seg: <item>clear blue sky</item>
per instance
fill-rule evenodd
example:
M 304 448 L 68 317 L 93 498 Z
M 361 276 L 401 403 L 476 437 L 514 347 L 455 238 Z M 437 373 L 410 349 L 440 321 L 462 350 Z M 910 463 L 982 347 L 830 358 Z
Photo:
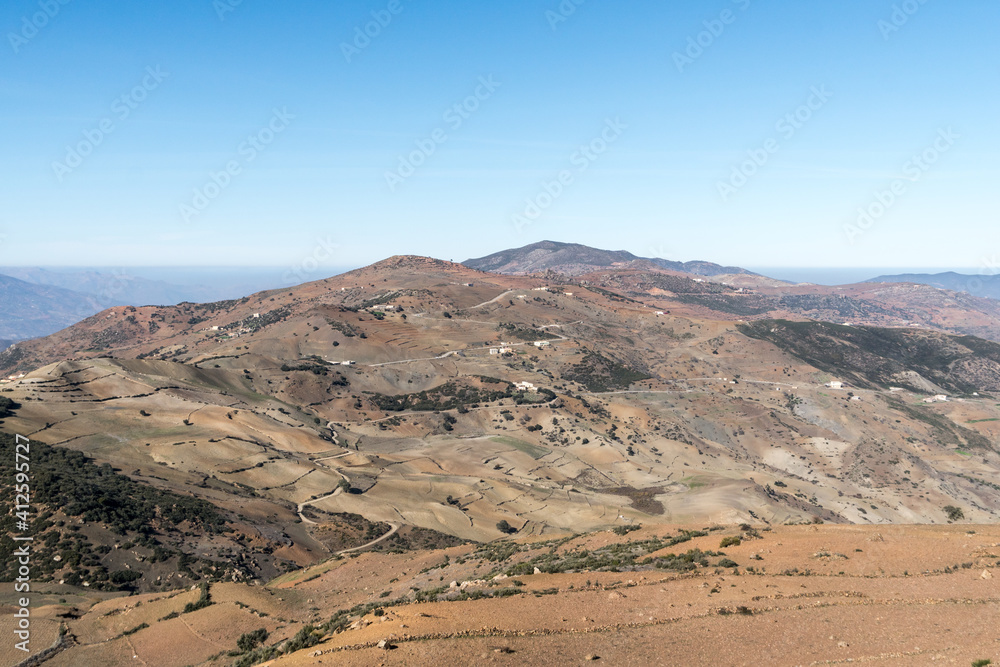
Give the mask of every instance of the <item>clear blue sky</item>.
M 699 259 L 749 266 L 979 266 L 1000 254 L 998 178 L 1000 150 L 1000 5 L 994 0 L 909 0 L 893 25 L 894 2 L 887 0 L 652 2 L 584 1 L 564 18 L 558 1 L 500 2 L 183 0 L 155 3 L 96 0 L 6 0 L 0 9 L 0 121 L 4 130 L 0 177 L 0 265 L 269 265 L 310 270 L 360 265 L 394 254 L 424 254 L 458 261 L 547 238 L 682 260 Z M 744 183 L 732 172 L 752 156 L 767 158 Z M 416 155 L 414 173 L 395 171 L 421 142 L 435 148 Z M 860 227 L 858 208 L 879 212 L 878 191 L 895 200 Z M 354 41 L 374 12 L 388 25 L 369 25 L 370 42 Z M 927 150 L 935 162 L 924 169 L 907 162 Z M 460 115 L 449 109 L 477 93 Z M 230 164 L 239 173 L 210 181 Z M 691 40 L 703 43 L 679 61 Z M 67 148 L 89 153 L 77 163 Z M 796 111 L 807 120 L 781 123 Z

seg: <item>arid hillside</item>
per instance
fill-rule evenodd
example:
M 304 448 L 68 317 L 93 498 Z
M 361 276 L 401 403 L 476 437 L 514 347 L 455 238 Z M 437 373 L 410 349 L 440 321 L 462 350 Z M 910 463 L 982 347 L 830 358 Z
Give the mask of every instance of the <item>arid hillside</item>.
M 73 466 L 84 472 L 77 491 L 87 502 L 69 503 L 51 488 L 37 496 L 39 516 L 31 529 L 46 546 L 37 583 L 81 596 L 159 595 L 177 599 L 143 620 L 79 649 L 115 663 L 104 650 L 171 635 L 150 631 L 161 618 L 179 629 L 226 585 L 254 587 L 282 574 L 309 579 L 361 549 L 410 554 L 377 566 L 394 585 L 386 599 L 430 600 L 415 591 L 499 573 L 470 568 L 413 581 L 412 554 L 452 550 L 448 563 L 461 563 L 504 539 L 553 544 L 577 535 L 613 530 L 622 538 L 638 526 L 658 536 L 654 552 L 602 552 L 601 561 L 559 568 L 623 573 L 681 536 L 665 537 L 669 526 L 747 526 L 756 531 L 799 523 L 852 525 L 943 524 L 912 535 L 959 534 L 947 523 L 991 524 L 1000 512 L 999 344 L 933 327 L 884 327 L 809 322 L 802 315 L 779 321 L 722 312 L 752 292 L 669 272 L 628 272 L 564 279 L 489 274 L 425 257 L 398 257 L 319 282 L 220 303 L 111 309 L 47 338 L 24 342 L 0 354 L 3 376 L 0 428 L 30 437 L 48 462 L 35 472 L 55 488 Z M 345 583 L 337 589 L 350 597 L 306 606 L 311 613 L 272 618 L 324 623 L 335 610 L 364 603 L 376 588 Z M 250 616 L 202 633 L 214 651 L 183 656 L 184 664 L 203 662 L 257 627 Z M 607 636 L 664 638 L 626 615 L 606 618 Z M 452 656 L 450 639 L 478 635 L 472 625 L 426 627 Z M 529 643 L 549 658 L 561 649 L 556 635 L 541 633 Z M 727 552 L 697 560 L 699 571 L 727 570 L 722 557 L 750 567 Z M 708 624 L 751 621 L 704 608 Z M 286 622 L 287 637 L 268 624 L 269 646 L 303 630 Z M 804 557 L 784 568 L 804 570 L 832 559 Z M 516 624 L 498 633 L 518 652 Z M 547 609 L 550 585 L 531 604 Z M 812 552 L 835 551 L 857 560 L 845 550 L 818 544 Z M 608 644 L 597 642 L 589 650 L 610 656 Z M 407 644 L 386 656 L 407 660 Z M 666 614 L 663 628 L 688 622 Z M 572 579 L 572 597 L 589 584 Z M 554 561 L 542 559 L 529 566 L 542 571 Z M 842 641 L 876 650 L 857 638 Z M 361 632 L 351 646 L 371 641 Z
M 60 627 L 66 632 L 47 665 L 80 667 L 145 664 L 161 667 L 252 665 L 548 665 L 555 664 L 792 666 L 854 663 L 896 666 L 934 664 L 963 665 L 1000 658 L 997 629 L 1000 624 L 1000 530 L 982 526 L 658 526 L 623 529 L 552 539 L 522 539 L 417 550 L 402 542 L 379 552 L 347 554 L 279 578 L 262 587 L 226 581 L 143 595 L 99 594 L 59 585 L 42 586 L 34 614 L 34 641 L 42 648 L 56 643 Z M 4 667 L 19 656 L 3 652 Z M 0 597 L 4 604 L 11 598 L 8 583 Z M 12 617 L 2 616 L 8 634 Z

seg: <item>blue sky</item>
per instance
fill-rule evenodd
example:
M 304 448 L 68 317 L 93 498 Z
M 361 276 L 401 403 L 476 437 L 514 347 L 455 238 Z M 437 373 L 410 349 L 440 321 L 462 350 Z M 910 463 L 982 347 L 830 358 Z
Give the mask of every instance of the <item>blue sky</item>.
M 867 0 L 660 2 L 575 1 L 434 3 L 427 0 L 313 1 L 181 0 L 155 4 L 93 0 L 7 0 L 0 9 L 0 122 L 4 131 L 0 176 L 0 265 L 163 266 L 266 265 L 298 270 L 311 279 L 330 267 L 357 266 L 395 254 L 424 254 L 458 261 L 548 238 L 683 260 L 700 259 L 747 266 L 981 267 L 999 257 L 997 178 L 1000 149 L 1000 5 L 992 0 Z

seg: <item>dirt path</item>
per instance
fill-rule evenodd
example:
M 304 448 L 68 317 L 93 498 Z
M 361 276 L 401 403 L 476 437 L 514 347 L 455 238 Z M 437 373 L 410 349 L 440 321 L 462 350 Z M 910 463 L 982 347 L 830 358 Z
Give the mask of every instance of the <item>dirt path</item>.
M 340 454 L 331 456 L 313 459 L 311 460 L 315 462 L 327 460 L 342 458 L 352 454 L 352 452 L 345 452 Z M 329 422 L 332 423 L 334 422 Z
M 456 354 L 465 350 L 450 350 L 440 355 L 433 357 L 401 360 L 371 364 L 370 367 L 378 367 L 411 362 L 417 361 L 440 360 Z
M 482 307 L 496 302 L 508 295 L 512 294 L 516 292 L 525 292 L 528 290 L 522 289 L 513 289 L 504 292 L 493 298 L 489 300 L 472 307 L 466 310 L 470 310 Z
M 447 351 L 440 355 L 433 357 L 418 358 L 399 360 L 370 364 L 369 367 L 380 367 L 392 365 L 422 361 L 440 360 L 460 353 L 464 354 L 482 352 L 487 352 L 488 348 L 466 348 Z M 533 342 L 520 342 L 516 343 L 506 343 L 505 347 L 515 347 L 533 345 Z M 569 338 L 561 334 L 552 334 L 558 338 L 547 341 L 551 343 L 569 340 Z M 578 323 L 574 322 L 566 325 L 547 325 L 538 329 L 544 329 L 550 327 L 560 327 Z
M 343 487 L 339 487 L 331 493 L 321 497 L 301 502 L 297 506 L 297 513 L 301 521 L 308 524 L 316 525 L 318 523 L 307 518 L 303 513 L 305 507 L 317 503 L 321 501 L 341 494 L 343 491 Z M 339 475 L 346 481 L 350 481 L 346 475 L 337 469 L 326 466 L 320 467 L 333 471 Z M 330 458 L 340 458 L 338 457 L 327 457 Z
M 376 539 L 370 542 L 360 546 L 335 552 L 339 555 L 365 549 L 378 543 L 388 538 L 397 532 L 401 525 L 394 523 L 390 523 L 391 528 L 388 532 Z

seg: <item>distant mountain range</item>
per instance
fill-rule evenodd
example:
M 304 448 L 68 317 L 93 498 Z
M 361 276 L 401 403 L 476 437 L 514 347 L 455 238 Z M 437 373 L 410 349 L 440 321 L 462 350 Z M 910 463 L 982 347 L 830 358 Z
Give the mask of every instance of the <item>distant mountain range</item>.
M 509 275 L 524 275 L 549 271 L 569 276 L 581 275 L 604 269 L 647 269 L 654 268 L 665 269 L 703 276 L 742 274 L 753 275 L 750 271 L 737 267 L 729 267 L 703 261 L 678 262 L 657 258 L 643 258 L 623 250 L 615 251 L 596 249 L 580 244 L 543 241 L 518 248 L 505 250 L 484 257 L 466 260 L 462 265 L 478 270 Z
M 68 270 L 64 271 L 33 267 L 0 267 L 0 274 L 16 278 L 33 284 L 63 288 L 123 304 L 138 305 L 161 305 L 178 303 L 193 296 L 191 289 L 170 284 L 162 281 L 150 280 L 130 275 L 125 272 L 99 271 L 90 269 Z
M 169 269 L 145 271 L 144 277 L 123 270 L 71 269 L 51 269 L 31 267 L 0 267 L 0 350 L 17 341 L 49 335 L 111 306 L 171 305 L 186 302 L 203 303 L 235 298 L 260 290 L 291 285 L 278 269 Z M 743 268 L 702 261 L 683 262 L 638 256 L 625 250 L 604 250 L 573 243 L 543 241 L 464 261 L 465 268 L 505 275 L 526 275 L 552 272 L 568 278 L 610 272 L 622 275 L 610 283 L 622 281 L 645 283 L 665 280 L 664 271 L 707 277 L 730 286 L 780 291 L 750 297 L 714 295 L 708 307 L 719 308 L 719 299 L 737 299 L 739 312 L 747 311 L 751 301 L 779 297 L 781 302 L 755 303 L 752 312 L 784 311 L 821 319 L 866 320 L 859 312 L 872 309 L 869 300 L 862 301 L 862 309 L 845 307 L 804 309 L 792 305 L 789 299 L 803 300 L 803 295 L 786 293 L 793 285 L 768 278 Z M 948 272 L 936 274 L 881 275 L 865 283 L 913 283 L 1000 301 L 1000 276 L 979 276 Z M 958 330 L 998 340 L 994 309 L 989 301 L 966 302 L 967 297 L 952 296 L 962 301 L 961 312 L 985 314 L 984 321 L 951 322 Z M 925 292 L 918 294 L 898 292 L 887 293 L 890 303 L 910 313 L 909 318 L 926 325 L 936 321 L 934 316 L 928 320 L 914 310 L 916 306 L 938 308 L 944 293 Z M 637 275 L 646 273 L 659 274 L 659 279 Z M 900 320 L 905 313 L 899 311 L 890 320 Z M 727 303 L 723 311 L 730 312 L 734 306 Z M 606 284 L 615 290 L 625 285 Z
M 0 340 L 11 342 L 51 334 L 109 307 L 121 303 L 114 300 L 86 294 L 58 287 L 35 284 L 0 274 Z
M 975 296 L 1000 299 L 1000 275 L 971 275 L 952 272 L 945 272 L 936 274 L 908 274 L 884 275 L 871 279 L 865 282 L 894 283 L 916 283 L 959 292 L 965 292 Z
M 184 302 L 210 302 L 240 297 L 256 291 L 291 285 L 283 270 L 274 268 L 164 269 L 142 271 L 168 277 L 164 280 L 135 275 L 127 270 L 77 268 L 55 269 L 32 267 L 0 267 L 0 350 L 17 341 L 51 334 L 109 307 L 119 305 L 172 305 Z

